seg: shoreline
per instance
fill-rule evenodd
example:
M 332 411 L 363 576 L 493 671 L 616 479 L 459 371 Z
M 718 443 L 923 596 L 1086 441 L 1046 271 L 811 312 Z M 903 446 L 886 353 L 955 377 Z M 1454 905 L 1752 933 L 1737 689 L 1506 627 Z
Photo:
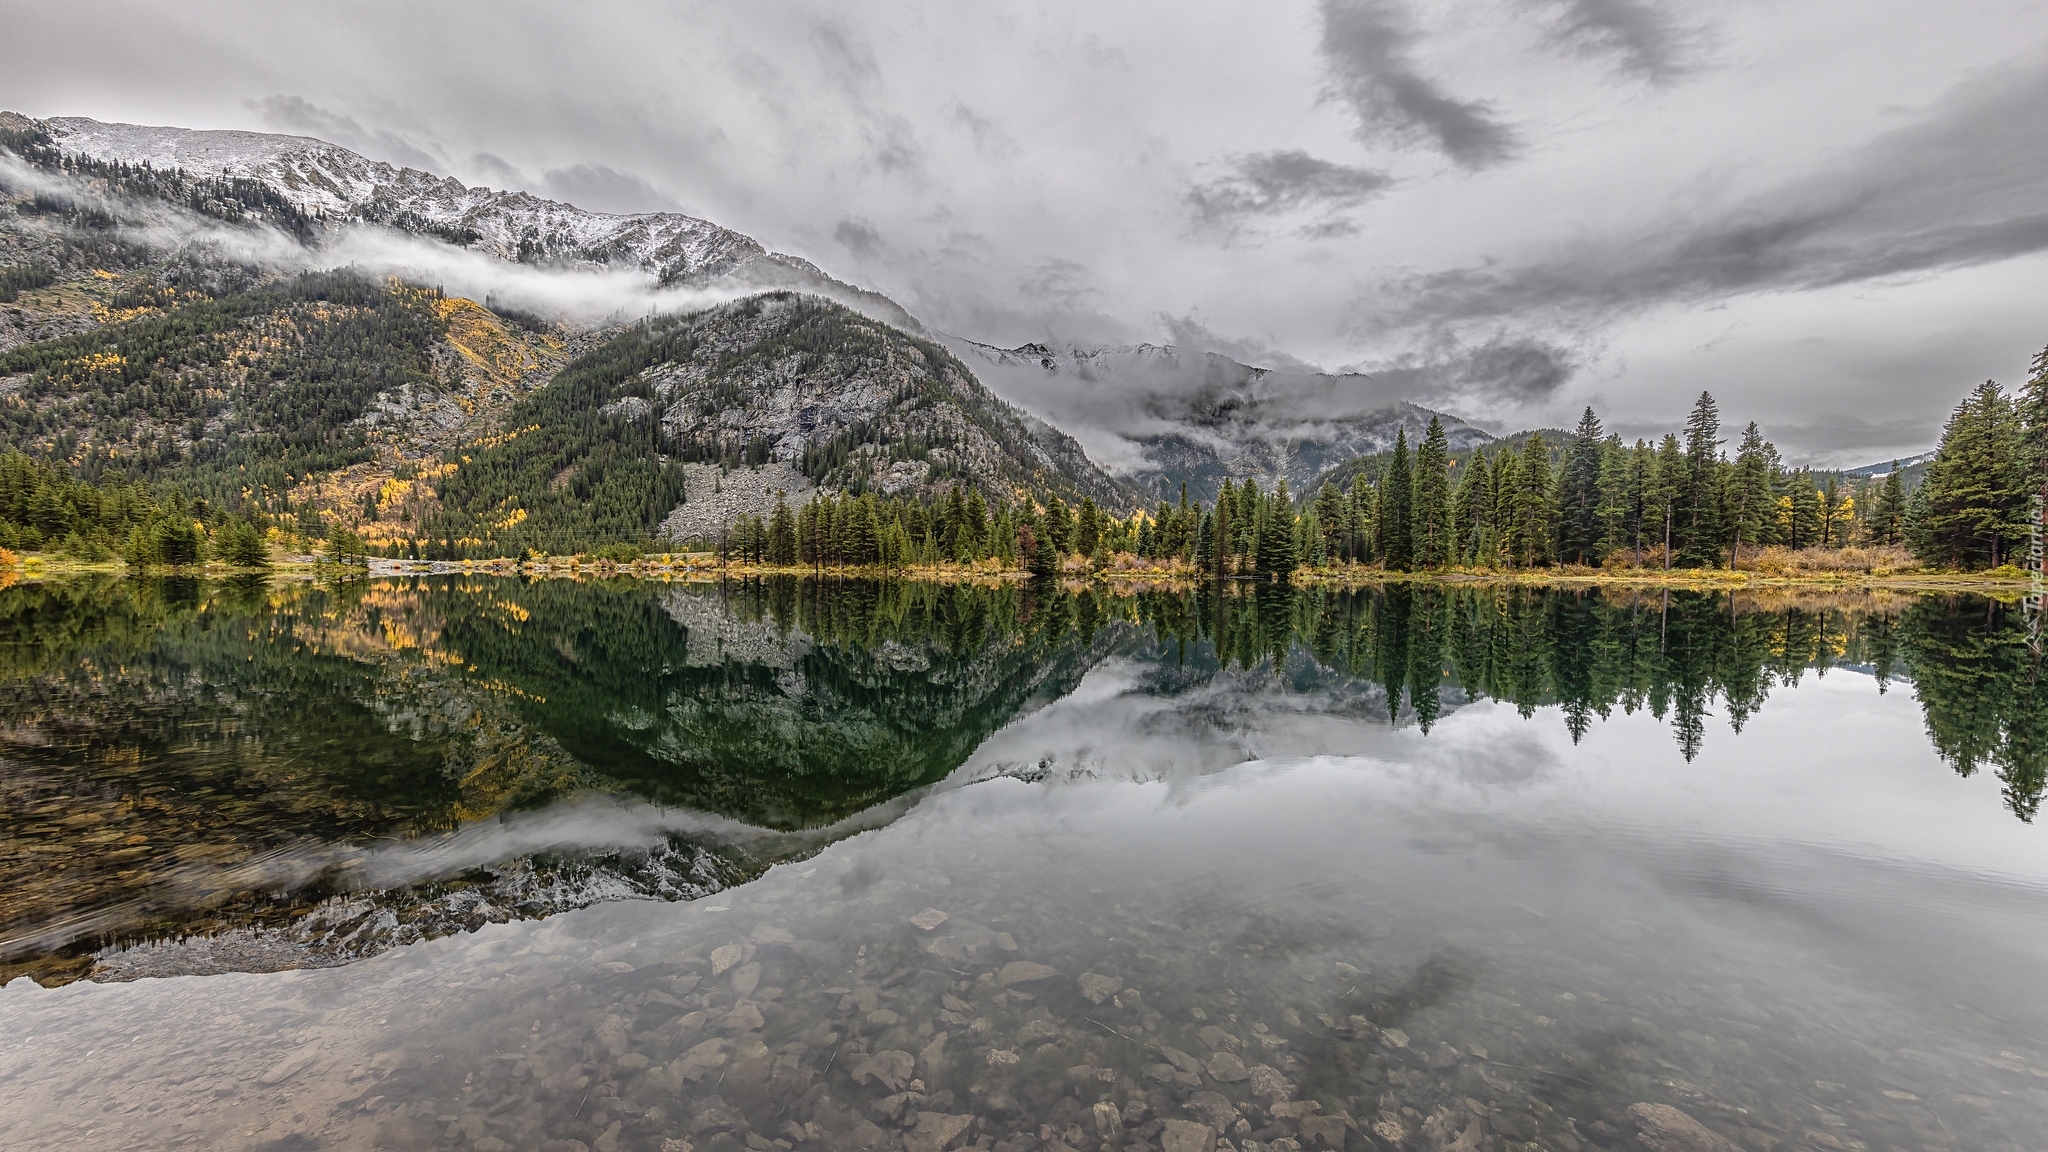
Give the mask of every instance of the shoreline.
M 2032 575 L 2022 572 L 1933 572 L 1790 574 L 1719 569 L 1593 570 L 1563 568 L 1538 570 L 1452 570 L 1405 572 L 1364 569 L 1301 569 L 1285 582 L 1295 587 L 1352 589 L 1400 584 L 1457 585 L 1471 584 L 1577 588 L 1704 590 L 1811 589 L 1835 591 L 1971 592 L 2025 595 L 2032 586 Z M 818 567 L 717 562 L 707 554 L 677 554 L 672 560 L 527 562 L 506 558 L 464 561 L 369 559 L 361 572 L 369 579 L 421 576 L 473 575 L 541 579 L 624 578 L 697 582 L 774 577 L 887 580 L 925 583 L 995 585 L 1034 580 L 1028 571 L 992 566 L 924 566 L 890 569 L 878 565 Z M 1148 569 L 1067 569 L 1055 577 L 1065 584 L 1189 588 L 1216 579 L 1177 567 Z M 121 561 L 86 562 L 29 553 L 16 565 L 0 571 L 0 580 L 16 583 L 94 575 L 128 576 L 132 568 Z M 158 570 L 158 574 L 308 580 L 334 574 L 334 566 L 297 554 L 263 568 L 235 568 L 213 562 L 187 568 Z M 1252 587 L 1275 581 L 1236 575 L 1223 578 L 1230 585 Z

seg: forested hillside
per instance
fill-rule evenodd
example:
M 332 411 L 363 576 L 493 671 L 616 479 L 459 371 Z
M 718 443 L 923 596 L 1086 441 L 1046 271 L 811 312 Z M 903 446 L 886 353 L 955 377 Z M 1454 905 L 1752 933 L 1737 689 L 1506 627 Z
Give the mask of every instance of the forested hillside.
M 118 301 L 140 315 L 68 337 L 20 347 L 0 355 L 0 376 L 19 378 L 0 408 L 0 431 L 15 448 L 68 463 L 90 478 L 114 469 L 149 479 L 174 480 L 194 494 L 229 502 L 287 492 L 299 478 L 364 461 L 372 449 L 359 422 L 379 395 L 440 387 L 431 352 L 445 331 L 430 291 L 369 283 L 347 274 L 307 274 L 269 286 L 216 299 L 178 300 L 174 288 Z
M 929 498 L 962 484 L 998 500 L 1090 497 L 1121 506 L 1123 492 L 1065 437 L 1042 438 L 943 349 L 822 299 L 774 292 L 695 313 L 642 322 L 577 360 L 508 415 L 506 431 L 450 454 L 437 489 L 442 507 L 430 546 L 461 554 L 499 555 L 528 549 L 570 553 L 621 540 L 648 540 L 686 491 L 681 463 L 700 460 L 734 467 L 782 461 L 821 486 Z

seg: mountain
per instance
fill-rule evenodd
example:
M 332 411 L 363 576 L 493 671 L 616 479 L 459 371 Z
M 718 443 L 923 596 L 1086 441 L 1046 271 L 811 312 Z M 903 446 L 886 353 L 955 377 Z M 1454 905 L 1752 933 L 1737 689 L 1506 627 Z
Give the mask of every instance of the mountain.
M 93 476 L 111 470 L 174 483 L 213 502 L 357 523 L 374 545 L 396 545 L 454 525 L 461 536 L 581 547 L 619 538 L 647 539 L 689 501 L 688 469 L 712 467 L 711 490 L 735 464 L 776 471 L 751 491 L 768 498 L 778 482 L 928 494 L 962 481 L 1008 502 L 1024 492 L 1129 507 L 1129 489 L 1094 466 L 1075 441 L 998 399 L 900 307 L 711 222 L 675 213 L 608 214 L 384 164 L 312 138 L 0 116 L 0 439 Z M 474 300 L 418 286 L 421 266 L 510 283 L 506 299 Z M 666 316 L 640 325 L 589 307 L 548 308 L 590 296 Z M 694 507 L 727 516 L 768 509 L 724 501 Z
M 1845 470 L 1840 474 L 1846 477 L 1865 478 L 1883 478 L 1896 468 L 1903 474 L 1909 472 L 1924 471 L 1923 466 L 1933 460 L 1937 454 L 1934 449 L 1925 452 L 1893 461 L 1883 461 Z
M 1458 418 L 1400 399 L 1372 376 L 1251 367 L 1220 354 L 1147 344 L 1103 349 L 1056 349 L 1037 343 L 1006 349 L 955 339 L 948 343 L 1002 395 L 1067 429 L 1110 470 L 1154 497 L 1175 498 L 1184 483 L 1192 499 L 1212 500 L 1223 480 L 1254 477 L 1267 487 L 1283 479 L 1298 493 L 1341 462 L 1391 448 L 1400 429 L 1417 441 L 1433 417 L 1441 419 L 1454 449 L 1492 443 L 1494 436 Z
M 304 235 L 352 223 L 379 225 L 518 264 L 566 270 L 639 270 L 653 286 L 735 292 L 781 289 L 815 292 L 912 331 L 923 332 L 920 322 L 888 298 L 833 279 L 806 260 L 768 250 L 748 236 L 698 218 L 671 212 L 620 214 L 594 212 L 520 191 L 499 191 L 381 162 L 318 139 L 289 135 L 104 123 L 80 116 L 34 121 L 12 117 L 16 134 L 42 134 L 45 163 L 104 178 L 118 191 L 128 171 L 146 170 L 151 191 L 181 197 L 202 211 L 233 220 L 249 215 L 289 224 Z
M 619 538 L 672 537 L 717 536 L 716 522 L 683 529 L 694 504 L 719 499 L 720 519 L 771 512 L 779 487 L 796 500 L 811 486 L 935 497 L 959 483 L 1007 503 L 1024 493 L 1125 506 L 1129 496 L 1067 437 L 1029 424 L 943 348 L 815 296 L 773 292 L 634 326 L 576 360 L 507 415 L 508 431 L 465 447 L 441 465 L 434 537 L 480 541 L 505 554 L 528 548 L 567 553 Z M 683 461 L 721 465 L 692 486 Z

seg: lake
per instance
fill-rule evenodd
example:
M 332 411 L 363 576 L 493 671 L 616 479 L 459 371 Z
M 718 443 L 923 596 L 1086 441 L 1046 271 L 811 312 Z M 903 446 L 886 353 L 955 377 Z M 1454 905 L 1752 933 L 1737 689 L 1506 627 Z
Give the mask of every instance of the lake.
M 716 584 L 432 577 L 339 585 L 92 580 L 0 587 L 0 1147 L 543 1150 L 562 1152 L 992 1148 L 1003 1152 L 1624 1149 L 1670 1152 L 2040 1148 L 2048 1121 L 2048 845 L 2035 822 L 2048 772 L 2048 686 L 2018 605 L 1978 596 L 1557 590 L 1424 584 L 1344 592 L 1241 585 L 1137 592 L 783 580 Z

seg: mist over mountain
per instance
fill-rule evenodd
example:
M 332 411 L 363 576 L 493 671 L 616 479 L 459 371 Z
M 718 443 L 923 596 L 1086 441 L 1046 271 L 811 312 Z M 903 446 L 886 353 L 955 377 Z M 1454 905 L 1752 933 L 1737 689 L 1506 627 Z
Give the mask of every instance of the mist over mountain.
M 1174 499 L 1184 483 L 1191 499 L 1212 500 L 1222 481 L 1255 478 L 1267 489 L 1283 479 L 1298 493 L 1333 465 L 1391 448 L 1400 430 L 1417 442 L 1433 417 L 1442 421 L 1453 449 L 1493 443 L 1495 436 L 1459 418 L 1411 403 L 1387 382 L 1365 374 L 1323 374 L 1296 368 L 1270 369 L 1246 365 L 1221 354 L 1148 344 L 1101 349 L 1056 349 L 1040 343 L 1004 349 L 953 338 L 948 343 L 1000 393 L 1071 432 L 1107 468 L 1155 497 Z
M 892 300 L 832 278 L 802 258 L 770 251 L 752 238 L 702 219 L 674 212 L 623 214 L 595 212 L 523 192 L 467 186 L 454 179 L 369 159 L 340 146 L 303 136 L 105 123 L 77 116 L 39 121 L 2 113 L 24 147 L 16 150 L 44 168 L 44 195 L 67 196 L 65 175 L 98 182 L 68 194 L 106 200 L 111 211 L 152 197 L 188 208 L 198 217 L 275 226 L 300 240 L 304 250 L 255 246 L 253 236 L 227 245 L 231 255 L 279 266 L 356 266 L 374 273 L 403 274 L 497 297 L 511 305 L 595 320 L 610 314 L 638 315 L 769 290 L 793 290 L 821 295 L 908 331 L 923 333 L 923 325 Z M 145 209 L 144 218 L 125 222 L 159 244 L 203 236 L 189 219 L 183 237 L 163 235 L 180 223 Z M 550 272 L 581 272 L 583 277 L 548 276 Z M 407 245 L 404 236 L 429 242 Z

